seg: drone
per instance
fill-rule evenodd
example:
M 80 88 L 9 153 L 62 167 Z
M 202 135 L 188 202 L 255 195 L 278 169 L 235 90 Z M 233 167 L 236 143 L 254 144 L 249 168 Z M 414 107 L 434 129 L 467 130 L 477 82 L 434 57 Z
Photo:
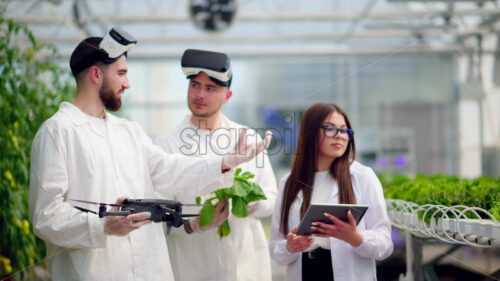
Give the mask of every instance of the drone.
M 72 201 L 90 204 L 99 205 L 99 211 L 95 212 L 91 210 L 76 206 L 73 206 L 77 209 L 84 212 L 88 212 L 96 214 L 101 218 L 108 216 L 126 216 L 133 214 L 144 212 L 151 212 L 151 217 L 147 219 L 157 223 L 160 222 L 166 222 L 167 228 L 167 234 L 169 234 L 172 226 L 177 228 L 183 225 L 185 217 L 195 217 L 200 215 L 198 214 L 182 214 L 182 206 L 204 206 L 200 204 L 183 204 L 179 201 L 162 199 L 125 199 L 122 204 L 100 203 L 82 200 L 68 199 Z M 120 211 L 107 211 L 107 206 L 114 207 L 120 207 Z

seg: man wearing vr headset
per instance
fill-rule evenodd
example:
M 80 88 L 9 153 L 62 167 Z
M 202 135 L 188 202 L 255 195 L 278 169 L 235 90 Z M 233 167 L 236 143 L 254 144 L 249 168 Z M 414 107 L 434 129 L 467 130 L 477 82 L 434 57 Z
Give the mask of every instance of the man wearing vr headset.
M 268 143 L 248 144 L 243 140 L 238 144 L 249 149 L 249 153 L 204 159 L 167 154 L 159 147 L 154 145 L 138 124 L 115 116 L 105 111 L 117 111 L 121 105 L 121 94 L 130 87 L 127 77 L 127 53 L 136 42 L 132 35 L 114 27 L 104 38 L 92 37 L 81 41 L 71 55 L 70 66 L 76 79 L 77 87 L 73 103 L 63 102 L 57 113 L 41 126 L 32 144 L 29 199 L 30 215 L 36 235 L 45 240 L 47 248 L 47 263 L 53 280 L 174 280 L 164 236 L 162 224 L 149 224 L 149 212 L 130 215 L 125 217 L 115 216 L 100 218 L 95 214 L 82 212 L 69 204 L 68 199 L 75 199 L 119 204 L 126 198 L 149 198 L 156 192 L 171 199 L 181 193 L 201 194 L 211 192 L 224 186 L 231 186 L 233 181 L 232 172 L 223 172 L 249 160 L 265 149 Z
M 256 175 L 254 181 L 261 186 L 268 199 L 250 203 L 248 207 L 250 215 L 245 218 L 236 218 L 230 212 L 226 202 L 219 202 L 212 225 L 200 227 L 199 218 L 191 219 L 185 223 L 185 228 L 174 229 L 167 237 L 171 262 L 176 280 L 181 281 L 215 280 L 213 281 L 271 280 L 271 271 L 268 244 L 259 217 L 269 216 L 272 212 L 277 191 L 275 176 L 267 155 L 259 155 L 256 159 L 240 165 L 243 171 L 249 171 Z M 237 132 L 247 128 L 230 120 L 221 113 L 221 107 L 233 96 L 230 87 L 233 76 L 229 58 L 226 54 L 208 51 L 188 49 L 184 53 L 181 60 L 182 69 L 189 81 L 187 100 L 191 112 L 179 126 L 164 133 L 155 139 L 156 143 L 169 153 L 179 153 L 201 157 L 223 155 L 229 152 L 236 142 Z M 227 217 L 232 231 L 229 235 L 221 239 L 217 233 L 217 228 Z M 195 196 L 184 194 L 175 197 L 182 202 L 196 203 Z M 248 129 L 247 140 L 256 142 L 260 141 L 260 136 L 253 130 Z M 199 212 L 199 208 L 190 212 Z

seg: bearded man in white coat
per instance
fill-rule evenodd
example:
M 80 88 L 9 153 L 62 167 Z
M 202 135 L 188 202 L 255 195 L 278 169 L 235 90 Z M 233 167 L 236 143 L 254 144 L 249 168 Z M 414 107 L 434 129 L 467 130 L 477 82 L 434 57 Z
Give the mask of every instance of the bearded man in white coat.
M 267 199 L 249 203 L 249 216 L 245 218 L 236 218 L 228 210 L 227 202 L 221 202 L 217 205 L 215 218 L 210 226 L 200 227 L 198 219 L 191 219 L 185 223 L 185 228 L 173 229 L 167 237 L 167 241 L 175 278 L 178 281 L 212 280 L 217 281 L 241 281 L 246 280 L 271 281 L 271 270 L 268 243 L 259 217 L 268 216 L 272 214 L 277 191 L 275 176 L 267 155 L 260 154 L 257 158 L 239 166 L 244 171 L 249 171 L 256 175 L 254 181 L 262 187 Z M 187 49 L 181 60 L 182 69 L 189 80 L 188 93 L 188 106 L 192 114 L 187 116 L 181 124 L 157 137 L 154 141 L 168 153 L 181 153 L 195 157 L 211 157 L 229 153 L 235 144 L 237 134 L 246 127 L 230 120 L 221 113 L 221 107 L 233 96 L 230 87 L 232 73 L 229 58 L 226 54 L 201 50 Z M 217 233 L 217 228 L 227 217 L 231 231 L 228 236 L 220 238 Z M 253 130 L 247 129 L 247 142 L 260 142 L 260 136 Z M 175 197 L 176 200 L 189 203 L 195 203 L 196 196 L 182 194 Z M 199 207 L 189 211 L 199 213 Z M 208 195 L 202 192 L 196 195 Z
M 238 145 L 250 148 L 249 153 L 204 159 L 198 159 L 181 155 L 170 155 L 154 144 L 137 123 L 113 116 L 104 110 L 117 111 L 121 106 L 121 94 L 130 87 L 127 77 L 127 53 L 136 42 L 131 35 L 115 27 L 104 37 L 91 37 L 80 42 L 73 52 L 70 61 L 71 70 L 77 81 L 77 89 L 73 103 L 63 102 L 56 114 L 42 124 L 32 144 L 29 199 L 30 216 L 36 235 L 45 240 L 47 248 L 47 264 L 53 280 L 174 280 L 161 223 L 151 225 L 148 212 L 129 215 L 125 217 L 113 216 L 99 218 L 96 214 L 82 212 L 69 203 L 71 199 L 121 204 L 125 198 L 146 198 L 156 193 L 171 198 L 181 194 L 197 194 L 211 192 L 223 186 L 232 186 L 233 172 L 223 172 L 249 160 L 265 148 L 266 144 L 248 146 L 242 139 Z

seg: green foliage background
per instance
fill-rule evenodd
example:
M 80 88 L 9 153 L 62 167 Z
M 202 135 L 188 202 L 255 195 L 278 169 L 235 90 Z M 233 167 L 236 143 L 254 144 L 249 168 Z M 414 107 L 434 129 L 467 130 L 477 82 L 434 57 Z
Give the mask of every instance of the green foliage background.
M 462 179 L 454 176 L 438 175 L 429 176 L 421 175 L 417 175 L 414 177 L 408 177 L 400 175 L 378 175 L 384 188 L 384 194 L 386 198 L 398 199 L 423 205 L 428 204 L 449 206 L 460 205 L 471 207 L 479 207 L 491 213 L 496 219 L 500 221 L 500 178 L 482 177 L 474 179 Z
M 31 142 L 43 121 L 47 119 L 56 112 L 61 101 L 70 99 L 74 91 L 74 83 L 68 71 L 49 60 L 47 56 L 56 54 L 55 48 L 38 43 L 28 27 L 10 20 L 5 20 L 0 10 L 0 147 L 1 151 L 0 168 L 0 278 L 20 272 L 22 277 L 25 271 L 43 260 L 45 253 L 44 244 L 34 236 L 28 217 L 28 203 L 29 173 Z

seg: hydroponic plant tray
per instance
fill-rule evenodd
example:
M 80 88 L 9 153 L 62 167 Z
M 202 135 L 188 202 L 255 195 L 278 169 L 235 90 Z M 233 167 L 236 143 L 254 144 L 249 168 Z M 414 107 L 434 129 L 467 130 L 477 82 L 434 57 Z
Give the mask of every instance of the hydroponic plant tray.
M 452 243 L 469 245 L 477 247 L 500 247 L 500 224 L 495 217 L 486 210 L 476 207 L 461 206 L 461 205 L 452 206 L 434 205 L 430 204 L 422 205 L 397 199 L 386 199 L 386 203 L 389 217 L 393 226 L 409 232 L 417 237 L 428 238 L 435 238 L 448 243 Z

